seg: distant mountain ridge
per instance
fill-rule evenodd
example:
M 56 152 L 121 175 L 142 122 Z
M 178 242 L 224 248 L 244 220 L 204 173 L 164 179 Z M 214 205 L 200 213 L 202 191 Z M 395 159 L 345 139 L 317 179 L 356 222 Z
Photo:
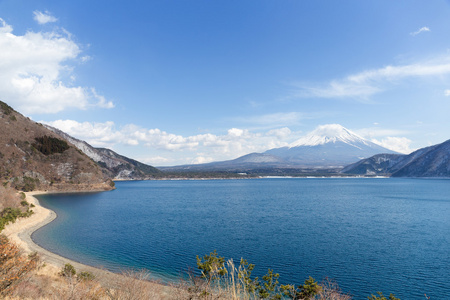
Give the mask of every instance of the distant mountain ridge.
M 380 175 L 396 177 L 450 177 L 450 140 L 440 144 L 420 149 L 408 155 L 376 155 L 345 167 L 341 173 L 356 175 Z
M 396 152 L 380 146 L 365 139 L 338 124 L 320 125 L 312 132 L 286 147 L 277 148 L 268 150 L 262 153 L 253 153 L 242 156 L 233 160 L 204 164 L 169 167 L 161 168 L 165 170 L 192 171 L 220 170 L 223 171 L 242 171 L 255 169 L 272 168 L 295 168 L 340 169 L 349 164 L 380 153 L 396 154 Z
M 102 169 L 104 174 L 116 180 L 141 180 L 148 179 L 157 174 L 161 174 L 162 172 L 153 166 L 147 165 L 119 154 L 109 149 L 103 148 L 96 148 L 90 145 L 86 142 L 75 138 L 60 130 L 48 125 L 43 125 L 47 128 L 74 145 L 80 150 L 97 163 L 99 164 Z

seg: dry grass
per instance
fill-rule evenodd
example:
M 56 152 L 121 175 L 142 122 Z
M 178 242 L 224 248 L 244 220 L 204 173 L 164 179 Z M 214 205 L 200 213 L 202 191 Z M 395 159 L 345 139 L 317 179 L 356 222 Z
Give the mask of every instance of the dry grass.
M 1 186 L 0 187 L 0 212 L 7 207 L 18 208 L 20 207 L 20 197 L 14 189 L 8 187 L 8 183 L 4 181 L 3 181 Z
M 56 299 L 81 300 L 85 299 L 126 300 L 159 299 L 237 299 L 244 300 L 261 299 L 249 285 L 249 281 L 244 278 L 248 270 L 240 264 L 237 268 L 231 259 L 226 262 L 227 274 L 218 276 L 217 269 L 212 271 L 209 279 L 191 274 L 188 280 L 182 280 L 170 287 L 149 280 L 149 273 L 145 271 L 125 271 L 121 275 L 104 277 L 100 276 L 96 278 L 86 271 L 76 274 L 72 272 L 63 272 L 50 265 L 41 264 L 37 255 L 26 256 L 22 254 L 19 248 L 4 236 L 0 236 L 0 299 Z M 321 290 L 316 296 L 307 299 L 326 300 L 350 300 L 351 297 L 343 293 L 335 283 L 327 280 L 320 284 Z
M 31 272 L 37 267 L 38 261 L 37 255 L 31 255 L 27 257 L 22 254 L 18 246 L 12 243 L 10 243 L 6 237 L 2 235 L 0 238 L 0 296 L 4 296 L 15 293 L 18 287 L 21 283 L 30 279 Z
M 129 300 L 152 299 L 157 299 L 162 296 L 162 286 L 149 281 L 149 273 L 143 270 L 139 271 L 128 270 L 130 271 L 124 271 L 118 281 L 114 282 L 111 286 L 111 284 L 106 284 L 105 292 L 108 299 L 115 300 L 119 300 L 124 299 Z

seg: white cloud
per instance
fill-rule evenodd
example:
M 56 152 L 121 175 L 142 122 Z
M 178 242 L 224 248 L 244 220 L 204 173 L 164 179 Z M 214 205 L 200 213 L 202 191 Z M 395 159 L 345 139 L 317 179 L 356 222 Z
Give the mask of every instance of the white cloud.
M 261 152 L 273 148 L 287 146 L 295 137 L 289 128 L 276 129 L 261 133 L 252 132 L 246 129 L 232 128 L 222 135 L 209 134 L 211 133 L 188 136 L 184 136 L 166 132 L 157 128 L 149 129 L 130 124 L 117 129 L 113 122 L 97 123 L 85 122 L 81 123 L 73 120 L 58 120 L 51 122 L 41 122 L 57 128 L 96 147 L 116 148 L 121 146 L 144 147 L 148 157 L 141 157 L 140 160 L 153 164 L 180 164 L 209 162 L 215 160 L 223 160 L 232 159 L 253 152 Z
M 450 89 L 448 89 L 444 91 L 445 96 L 450 96 Z
M 411 140 L 405 137 L 387 137 L 381 140 L 373 139 L 371 141 L 379 145 L 394 151 L 405 154 L 408 154 L 414 151 L 414 150 L 410 148 Z
M 95 89 L 96 88 L 91 88 L 90 90 L 92 94 L 93 98 L 97 99 L 99 101 L 95 104 L 92 105 L 97 106 L 103 108 L 113 108 L 115 107 L 113 103 L 111 101 L 107 101 L 104 96 L 98 95 Z
M 355 130 L 355 133 L 377 144 L 386 148 L 400 153 L 408 154 L 415 150 L 410 148 L 411 140 L 405 137 L 399 137 L 402 135 L 406 135 L 410 133 L 407 131 L 395 129 L 389 129 L 377 127 L 370 128 L 366 128 Z
M 87 55 L 86 55 L 82 57 L 81 58 L 81 62 L 85 63 L 93 59 L 91 58 L 93 57 L 91 57 Z
M 130 137 L 126 137 L 120 132 L 116 130 L 114 122 L 96 123 L 85 122 L 81 123 L 76 121 L 70 120 L 58 120 L 51 122 L 46 122 L 42 121 L 39 123 L 44 123 L 59 129 L 72 136 L 86 141 L 92 145 L 98 147 L 110 147 L 119 141 L 124 144 L 129 144 Z
M 429 32 L 430 30 L 429 28 L 425 26 L 414 32 L 411 32 L 410 35 L 415 36 L 423 32 Z
M 211 157 L 208 157 L 198 156 L 190 163 L 195 164 L 200 164 L 212 162 L 215 160 Z
M 381 92 L 389 88 L 389 86 L 407 78 L 420 77 L 442 76 L 450 74 L 450 58 L 446 57 L 438 61 L 412 64 L 400 66 L 387 66 L 382 68 L 364 71 L 356 74 L 351 75 L 341 79 L 333 80 L 326 84 L 298 83 L 294 85 L 299 89 L 292 97 L 344 98 L 358 98 L 366 101 L 370 96 Z
M 140 159 L 137 160 L 143 163 L 150 164 L 154 164 L 158 165 L 165 164 L 171 161 L 168 158 L 160 156 L 155 156 L 151 157 L 148 157 Z
M 269 136 L 275 136 L 279 139 L 284 139 L 290 136 L 291 136 L 292 132 L 288 127 L 282 127 L 284 128 L 275 129 L 268 131 L 267 134 Z
M 101 96 L 92 88 L 73 86 L 71 82 L 75 78 L 72 68 L 67 63 L 76 59 L 81 52 L 80 47 L 73 41 L 67 33 L 47 32 L 28 32 L 23 35 L 14 35 L 12 26 L 8 25 L 4 20 L 0 18 L 0 98 L 18 110 L 26 114 L 49 113 L 55 113 L 69 109 L 85 109 L 92 107 L 110 108 L 114 105 Z M 68 83 L 64 82 L 63 75 L 67 76 Z
M 34 16 L 34 20 L 38 22 L 40 24 L 44 24 L 54 22 L 56 22 L 58 19 L 50 14 L 48 11 L 42 12 L 37 10 L 33 12 Z

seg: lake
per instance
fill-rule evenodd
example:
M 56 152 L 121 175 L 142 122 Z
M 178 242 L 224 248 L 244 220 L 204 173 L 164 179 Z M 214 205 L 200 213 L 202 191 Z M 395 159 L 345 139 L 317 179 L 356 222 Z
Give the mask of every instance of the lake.
M 309 275 L 320 281 L 327 277 L 336 281 L 343 290 L 353 295 L 355 299 L 365 299 L 372 293 L 382 291 L 385 295 L 391 293 L 402 299 L 425 299 L 425 293 L 433 299 L 450 299 L 450 179 L 339 178 L 266 178 L 247 180 L 133 181 L 116 183 L 117 190 L 100 193 L 62 194 L 38 196 L 41 205 L 53 210 L 59 215 L 56 220 L 35 232 L 32 237 L 35 242 L 49 250 L 76 261 L 117 271 L 128 268 L 145 268 L 164 281 L 176 280 L 187 270 L 196 266 L 195 255 L 205 255 L 216 249 L 220 255 L 238 262 L 241 257 L 256 265 L 254 275 L 263 276 L 269 267 L 280 274 L 280 283 L 302 283 Z

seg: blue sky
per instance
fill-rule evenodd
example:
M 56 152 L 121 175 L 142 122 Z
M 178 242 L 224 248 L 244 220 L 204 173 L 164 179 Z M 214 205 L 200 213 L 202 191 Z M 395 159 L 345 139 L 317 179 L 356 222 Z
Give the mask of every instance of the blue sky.
M 338 123 L 368 139 L 395 150 L 406 152 L 450 139 L 450 1 L 390 1 L 333 1 L 221 1 L 96 1 L 0 0 L 0 99 L 36 121 L 48 123 L 96 146 L 110 148 L 122 154 L 156 166 L 215 161 L 235 158 L 245 154 L 288 145 L 320 125 Z

